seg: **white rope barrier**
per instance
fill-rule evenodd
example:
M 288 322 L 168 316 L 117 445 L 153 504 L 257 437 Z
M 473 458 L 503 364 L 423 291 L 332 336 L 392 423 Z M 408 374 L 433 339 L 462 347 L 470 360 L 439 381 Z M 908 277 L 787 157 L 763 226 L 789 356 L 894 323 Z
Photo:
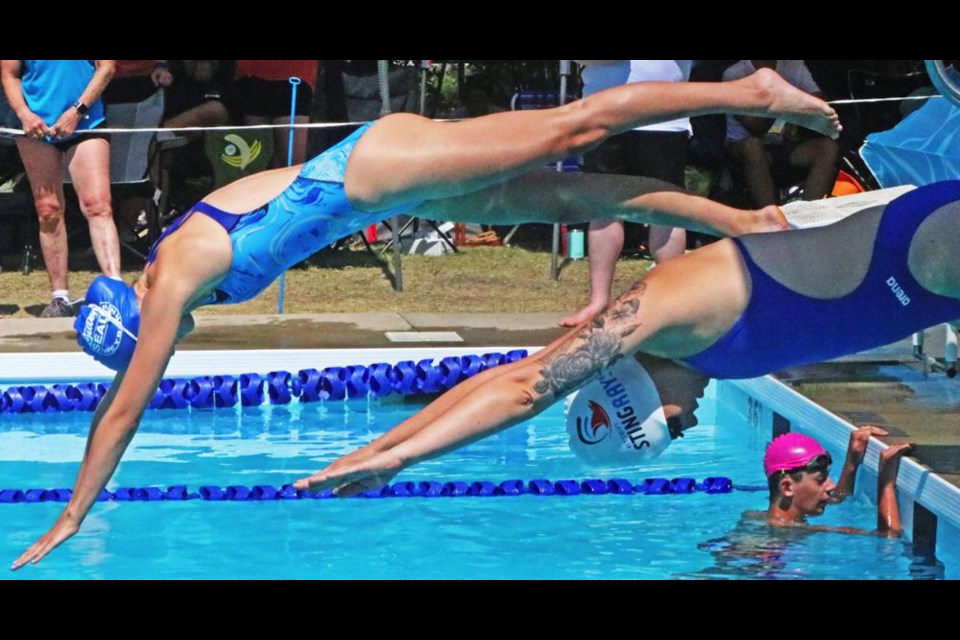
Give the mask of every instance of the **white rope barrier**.
M 343 127 L 364 125 L 365 121 L 353 122 L 282 124 L 245 125 L 202 127 L 164 127 L 142 128 L 116 128 L 102 127 L 94 129 L 77 131 L 76 134 L 106 134 L 140 132 L 147 133 L 168 133 L 172 134 L 194 132 L 256 130 L 300 128 L 305 129 L 330 129 Z M 829 101 L 826 104 L 837 105 L 888 102 L 910 100 L 925 100 L 933 98 L 943 98 L 939 93 L 933 95 L 878 98 L 868 99 L 841 99 Z M 0 135 L 17 136 L 24 136 L 22 129 L 0 127 Z M 434 119 L 438 122 L 454 122 L 462 119 Z
M 895 101 L 914 100 L 925 100 L 933 98 L 942 98 L 943 96 L 939 94 L 932 94 L 930 95 L 923 95 L 900 97 L 877 98 L 871 99 L 844 99 L 829 101 L 827 103 L 833 105 L 840 104 L 849 104 L 870 103 Z
M 339 123 L 272 124 L 202 127 L 163 127 L 141 128 L 116 128 L 102 127 L 94 129 L 76 131 L 77 134 L 92 133 L 102 134 L 107 133 L 118 133 L 145 132 L 157 133 L 166 132 L 170 133 L 216 131 L 234 131 L 241 130 L 305 128 L 321 129 L 363 125 L 367 122 L 341 122 Z M 23 129 L 4 128 L 0 127 L 0 134 L 13 135 L 24 135 Z
M 141 132 L 146 133 L 170 133 L 218 131 L 260 130 L 269 129 L 287 129 L 291 128 L 316 129 L 329 129 L 343 127 L 365 125 L 368 121 L 359 121 L 357 122 L 316 123 L 246 125 L 201 127 L 156 127 L 134 128 L 117 128 L 101 127 L 93 129 L 76 131 L 75 134 L 87 134 L 91 133 L 104 134 Z M 25 134 L 22 129 L 0 127 L 0 135 L 8 135 L 21 136 Z M 454 122 L 462 119 L 433 119 L 438 122 Z

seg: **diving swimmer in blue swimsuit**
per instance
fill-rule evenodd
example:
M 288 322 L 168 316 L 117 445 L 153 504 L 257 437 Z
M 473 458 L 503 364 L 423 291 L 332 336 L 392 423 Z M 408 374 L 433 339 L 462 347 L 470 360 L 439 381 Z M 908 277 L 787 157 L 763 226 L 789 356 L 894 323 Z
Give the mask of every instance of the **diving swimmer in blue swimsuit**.
M 935 184 L 904 194 L 886 206 L 858 213 L 856 218 L 810 234 L 809 251 L 780 252 L 792 238 L 759 237 L 733 238 L 748 273 L 751 289 L 749 304 L 731 328 L 710 347 L 683 361 L 698 371 L 717 378 L 749 378 L 803 364 L 818 362 L 894 342 L 922 329 L 960 318 L 960 300 L 932 292 L 918 281 L 911 270 L 909 256 L 917 230 L 932 214 L 951 214 L 960 223 L 960 180 Z M 818 270 L 818 247 L 823 250 L 827 242 L 837 245 L 849 240 L 843 229 L 876 234 L 868 267 L 859 284 L 828 298 L 796 292 L 760 267 L 751 252 L 765 253 L 771 261 L 795 262 L 798 269 Z M 848 272 L 857 270 L 857 255 L 837 254 L 832 259 L 842 263 Z
M 693 396 L 701 392 L 707 377 L 750 377 L 886 344 L 933 325 L 960 317 L 960 180 L 920 187 L 882 207 L 858 213 L 828 227 L 725 239 L 658 266 L 605 311 L 532 356 L 489 372 L 484 380 L 468 380 L 443 395 L 414 417 L 365 447 L 336 460 L 326 468 L 295 483 L 296 488 L 315 490 L 335 489 L 343 497 L 383 485 L 407 467 L 479 439 L 527 419 L 581 387 L 572 406 L 585 405 L 579 394 L 591 394 L 595 405 L 607 404 L 606 415 L 627 415 L 633 427 L 618 428 L 619 420 L 607 420 L 570 446 L 587 461 L 596 458 L 630 464 L 654 455 L 694 421 L 682 414 L 697 403 L 675 397 L 675 391 L 688 385 Z M 651 382 L 617 362 L 641 353 L 648 368 L 648 354 L 682 361 L 666 371 L 660 362 L 657 379 Z M 581 428 L 570 430 L 573 438 L 596 422 L 597 410 L 567 417 Z M 649 402 L 650 393 L 625 390 L 631 384 L 654 385 L 661 402 Z M 688 421 L 670 428 L 670 419 Z M 655 427 L 660 435 L 651 438 L 647 431 Z

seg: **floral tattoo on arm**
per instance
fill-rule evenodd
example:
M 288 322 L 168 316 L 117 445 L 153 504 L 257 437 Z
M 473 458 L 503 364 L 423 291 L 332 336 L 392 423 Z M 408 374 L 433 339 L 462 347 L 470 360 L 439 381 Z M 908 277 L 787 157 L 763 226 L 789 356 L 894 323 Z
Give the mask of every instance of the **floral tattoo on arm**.
M 576 336 L 576 341 L 566 349 L 545 359 L 540 373 L 544 378 L 534 384 L 534 390 L 542 395 L 552 392 L 555 396 L 565 395 L 583 384 L 601 369 L 612 364 L 624 355 L 622 339 L 637 330 L 642 323 L 638 317 L 640 299 L 646 288 L 643 282 L 635 284 L 606 310 L 595 318 L 585 330 Z

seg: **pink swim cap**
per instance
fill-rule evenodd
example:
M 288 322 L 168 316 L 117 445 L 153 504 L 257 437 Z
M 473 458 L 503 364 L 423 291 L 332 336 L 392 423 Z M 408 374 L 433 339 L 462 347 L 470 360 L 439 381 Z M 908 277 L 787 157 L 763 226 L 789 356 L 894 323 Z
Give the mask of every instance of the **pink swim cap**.
M 767 448 L 763 461 L 766 478 L 779 471 L 802 467 L 818 456 L 829 455 L 819 442 L 811 437 L 797 433 L 788 433 L 775 438 Z

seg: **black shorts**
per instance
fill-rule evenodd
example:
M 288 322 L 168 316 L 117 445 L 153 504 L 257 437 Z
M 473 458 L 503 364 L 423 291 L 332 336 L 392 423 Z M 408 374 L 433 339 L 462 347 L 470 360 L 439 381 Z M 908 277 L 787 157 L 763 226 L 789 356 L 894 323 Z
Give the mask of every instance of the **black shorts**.
M 270 119 L 289 118 L 291 110 L 292 85 L 287 81 L 271 81 L 250 77 L 244 77 L 236 81 L 225 93 L 223 100 L 231 114 L 241 114 L 245 116 L 262 117 Z M 308 83 L 302 82 L 297 86 L 295 111 L 296 115 L 309 117 L 313 91 Z
M 687 132 L 659 131 L 629 131 L 615 136 L 603 142 L 600 146 L 584 155 L 584 171 L 589 172 L 640 176 L 660 179 L 680 187 L 684 186 L 684 176 L 688 152 L 688 136 Z
M 62 153 L 66 153 L 69 149 L 86 140 L 91 139 L 104 139 L 109 141 L 109 134 L 94 132 L 99 128 L 104 127 L 106 123 L 104 122 L 89 130 L 93 133 L 87 133 L 77 134 L 68 139 L 53 142 L 49 142 Z
M 102 95 L 104 103 L 124 104 L 142 102 L 154 94 L 158 89 L 149 76 L 130 76 L 112 80 L 105 89 Z
M 177 81 L 166 89 L 164 119 L 169 119 L 208 102 L 217 101 L 224 102 L 224 91 L 220 86 L 200 84 L 187 78 Z

